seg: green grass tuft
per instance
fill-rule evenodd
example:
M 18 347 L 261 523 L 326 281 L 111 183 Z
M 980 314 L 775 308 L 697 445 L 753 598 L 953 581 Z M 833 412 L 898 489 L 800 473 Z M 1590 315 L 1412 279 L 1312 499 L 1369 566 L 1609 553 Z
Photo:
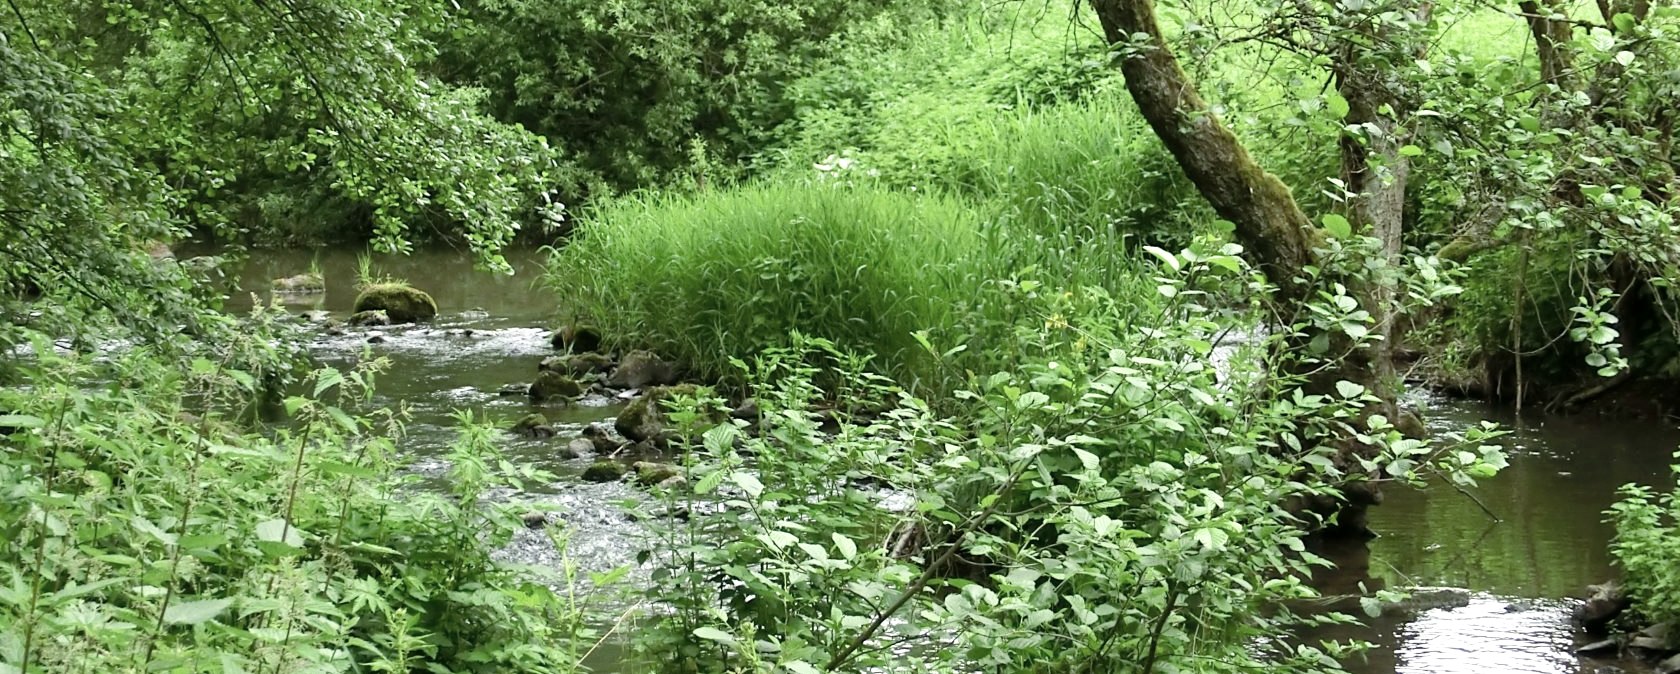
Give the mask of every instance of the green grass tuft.
M 910 384 L 932 375 L 933 361 L 913 335 L 922 329 L 952 340 L 966 317 L 972 315 L 983 283 L 1002 275 L 996 254 L 982 237 L 979 212 L 958 200 L 936 195 L 916 196 L 867 185 L 855 187 L 784 179 L 688 196 L 646 196 L 619 200 L 597 212 L 552 262 L 548 282 L 575 311 L 599 324 L 609 341 L 650 347 L 710 378 L 731 373 L 730 357 L 748 358 L 768 347 L 784 345 L 794 331 L 831 340 L 843 348 L 874 354 L 878 368 Z

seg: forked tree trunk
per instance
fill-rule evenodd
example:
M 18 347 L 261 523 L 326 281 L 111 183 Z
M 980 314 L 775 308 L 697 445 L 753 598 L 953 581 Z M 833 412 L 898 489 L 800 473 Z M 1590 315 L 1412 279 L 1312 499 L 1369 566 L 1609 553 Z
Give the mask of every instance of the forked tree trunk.
M 1302 280 L 1306 267 L 1315 263 L 1314 249 L 1321 237 L 1284 183 L 1260 167 L 1236 137 L 1208 107 L 1166 43 L 1154 11 L 1153 0 L 1090 0 L 1109 44 L 1118 53 L 1125 84 L 1147 122 L 1214 210 L 1235 226 L 1235 234 L 1249 258 L 1277 288 L 1273 301 L 1286 322 L 1309 300 L 1310 287 Z M 1391 380 L 1382 376 L 1381 353 L 1373 348 L 1352 349 L 1334 366 L 1307 377 L 1308 392 L 1332 394 L 1340 379 L 1362 384 L 1384 402 L 1367 408 L 1366 415 L 1394 410 Z M 1326 503 L 1313 504 L 1317 513 L 1339 510 L 1335 531 L 1363 532 L 1365 508 L 1380 501 L 1380 492 L 1371 482 L 1353 482 L 1343 487 L 1346 503 L 1338 508 Z M 1344 440 L 1340 462 L 1345 470 L 1356 471 L 1351 456 L 1368 449 Z M 1348 343 L 1341 335 L 1331 335 L 1332 353 L 1341 353 L 1333 345 Z M 1312 335 L 1296 346 L 1303 348 Z

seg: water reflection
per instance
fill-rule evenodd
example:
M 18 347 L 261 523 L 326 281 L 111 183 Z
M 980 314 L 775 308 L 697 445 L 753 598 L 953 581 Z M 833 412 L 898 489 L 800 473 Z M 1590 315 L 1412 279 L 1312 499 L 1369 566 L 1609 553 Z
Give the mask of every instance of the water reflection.
M 1615 575 L 1607 549 L 1613 531 L 1601 513 L 1614 502 L 1617 487 L 1631 481 L 1666 488 L 1672 484 L 1667 465 L 1680 433 L 1663 424 L 1618 422 L 1589 417 L 1513 417 L 1501 410 L 1459 401 L 1427 401 L 1431 427 L 1444 432 L 1492 418 L 1514 431 L 1504 441 L 1511 455 L 1510 467 L 1471 492 L 1500 519 L 1496 522 L 1471 497 L 1443 484 L 1421 490 L 1389 489 L 1386 503 L 1372 512 L 1370 525 L 1380 535 L 1367 545 L 1321 551 L 1340 566 L 1316 579 L 1328 594 L 1358 593 L 1360 587 L 1452 586 L 1476 591 L 1469 605 L 1375 619 L 1369 628 L 1320 633 L 1316 636 L 1366 639 L 1378 645 L 1363 662 L 1349 664 L 1358 674 L 1484 672 L 1594 672 L 1610 663 L 1579 660 L 1572 653 L 1577 638 L 1569 621 L 1570 602 L 1561 598 L 1581 596 L 1587 586 Z M 1637 671 L 1635 662 L 1614 665 Z

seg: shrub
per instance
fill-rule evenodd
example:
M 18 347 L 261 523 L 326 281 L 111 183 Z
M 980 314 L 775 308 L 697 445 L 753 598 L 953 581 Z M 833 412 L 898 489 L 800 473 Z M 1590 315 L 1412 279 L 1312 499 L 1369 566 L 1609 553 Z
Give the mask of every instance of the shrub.
M 741 364 L 763 413 L 757 433 L 697 423 L 717 401 L 700 396 L 672 401 L 678 432 L 701 446 L 683 458 L 692 492 L 665 494 L 648 557 L 657 566 L 652 593 L 672 608 L 638 636 L 657 663 L 678 660 L 680 670 L 747 672 L 872 671 L 884 672 L 1338 671 L 1343 645 L 1306 644 L 1286 635 L 1297 625 L 1350 620 L 1344 615 L 1294 615 L 1286 602 L 1315 595 L 1303 580 L 1324 561 L 1303 549 L 1308 522 L 1281 505 L 1293 498 L 1327 497 L 1342 478 L 1330 430 L 1352 419 L 1369 399 L 1362 388 L 1343 381 L 1337 395 L 1305 395 L 1287 367 L 1208 368 L 1211 346 L 1230 323 L 1205 304 L 1212 290 L 1247 278 L 1229 249 L 1217 254 L 1164 255 L 1159 275 L 1171 298 L 1149 311 L 1110 301 L 1099 288 L 1039 294 L 1035 310 L 1063 316 L 1019 335 L 1033 351 L 1018 367 L 974 381 L 957 396 L 976 403 L 954 419 L 858 369 L 828 343 L 799 341 Z M 1446 434 L 1438 445 L 1408 438 L 1375 417 L 1359 438 L 1381 449 L 1371 461 L 1414 485 L 1425 472 L 1468 486 L 1503 462 L 1499 449 L 1479 444 L 1486 434 Z M 810 410 L 825 392 L 813 380 L 826 375 L 852 384 L 846 396 L 867 414 L 839 410 L 832 426 Z M 1258 339 L 1230 361 L 1256 363 L 1290 337 L 1280 330 Z
M 1680 619 L 1680 571 L 1673 562 L 1680 553 L 1680 489 L 1672 489 L 1660 494 L 1645 485 L 1629 484 L 1620 489 L 1623 499 L 1610 508 L 1608 515 L 1616 530 L 1611 546 L 1611 553 L 1622 570 L 1622 582 L 1626 595 L 1634 599 L 1634 608 L 1645 619 L 1654 624 Z M 1672 467 L 1673 474 L 1680 475 L 1680 464 Z
M 256 394 L 258 378 L 202 358 L 185 368 L 138 350 L 106 366 L 54 356 L 50 339 L 36 337 L 37 362 L 24 373 L 28 387 L 0 389 L 0 477 L 9 491 L 0 505 L 0 628 L 0 671 L 352 671 L 575 672 L 583 636 L 576 604 L 493 560 L 492 553 L 522 525 L 515 510 L 480 503 L 485 494 L 543 476 L 503 461 L 492 444 L 497 431 L 470 419 L 450 453 L 447 490 L 415 489 L 420 476 L 395 473 L 395 415 L 350 416 L 367 399 L 374 370 L 315 372 L 309 381 L 315 395 L 285 400 L 293 425 L 246 433 L 223 412 Z
M 729 361 L 785 342 L 791 332 L 802 331 L 875 356 L 883 369 L 907 382 L 930 375 L 930 364 L 914 333 L 928 329 L 943 337 L 955 333 L 975 307 L 977 290 L 984 281 L 1002 275 L 979 233 L 977 212 L 955 199 L 929 195 L 919 197 L 868 186 L 850 186 L 784 180 L 686 196 L 658 195 L 619 200 L 595 213 L 581 226 L 578 238 L 555 255 L 547 282 L 579 313 L 588 317 L 613 341 L 648 346 L 711 378 L 729 373 Z

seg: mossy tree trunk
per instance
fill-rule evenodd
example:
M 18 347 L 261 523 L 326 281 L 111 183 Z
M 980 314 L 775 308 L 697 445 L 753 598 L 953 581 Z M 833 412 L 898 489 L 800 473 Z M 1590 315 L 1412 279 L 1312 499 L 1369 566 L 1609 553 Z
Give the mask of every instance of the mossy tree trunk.
M 1311 287 L 1303 280 L 1308 266 L 1316 264 L 1315 250 L 1322 237 L 1284 183 L 1263 169 L 1202 98 L 1165 41 L 1151 0 L 1090 0 L 1110 46 L 1118 53 L 1125 83 L 1142 114 L 1198 190 L 1221 217 L 1234 224 L 1236 237 L 1250 259 L 1276 288 L 1273 300 L 1283 324 L 1289 325 L 1310 299 Z M 1382 401 L 1365 409 L 1365 414 L 1394 414 L 1396 394 L 1380 349 L 1351 347 L 1344 334 L 1330 334 L 1331 354 L 1346 354 L 1330 367 L 1318 368 L 1306 378 L 1308 392 L 1332 394 L 1338 381 L 1346 380 L 1363 385 Z M 1370 482 L 1351 482 L 1343 489 L 1346 499 L 1333 530 L 1363 532 L 1365 508 L 1380 501 L 1380 491 Z M 1369 450 L 1346 438 L 1341 453 L 1343 469 L 1352 470 L 1352 456 Z M 1307 334 L 1292 346 L 1304 349 L 1317 335 Z M 1374 307 L 1374 299 L 1367 291 L 1362 303 Z M 1314 510 L 1324 514 L 1330 504 L 1315 504 Z

